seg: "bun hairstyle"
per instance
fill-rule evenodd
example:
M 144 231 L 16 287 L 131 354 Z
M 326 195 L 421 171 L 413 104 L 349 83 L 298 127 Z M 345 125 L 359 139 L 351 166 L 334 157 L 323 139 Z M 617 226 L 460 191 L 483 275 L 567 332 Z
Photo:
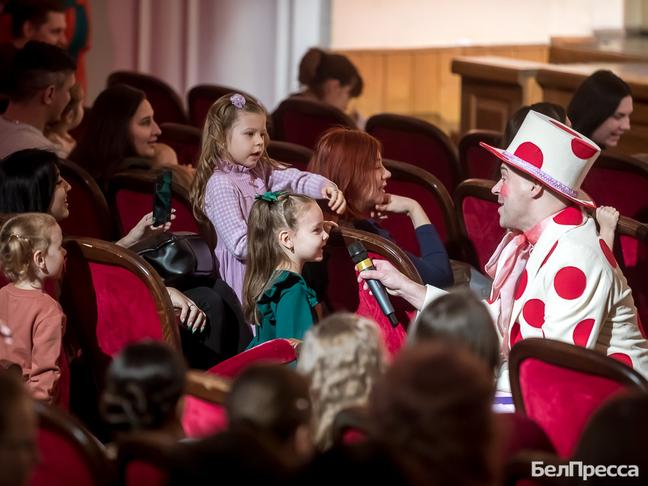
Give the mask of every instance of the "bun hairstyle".
M 328 53 L 321 49 L 317 48 L 311 48 L 306 53 L 300 62 L 298 79 L 301 84 L 306 86 L 319 97 L 322 98 L 322 84 L 329 79 L 335 79 L 339 81 L 342 86 L 353 85 L 350 93 L 351 97 L 357 97 L 361 95 L 363 90 L 363 80 L 354 64 L 345 56 L 341 54 Z
M 161 428 L 176 416 L 177 405 L 184 391 L 186 383 L 186 366 L 180 355 L 164 343 L 153 341 L 145 341 L 129 345 L 122 350 L 111 363 L 107 371 L 106 384 L 101 403 L 101 411 L 105 420 L 118 431 L 143 430 L 155 430 Z
M 25 279 L 34 279 L 36 275 L 36 269 L 33 259 L 34 253 L 39 250 L 46 252 L 50 244 L 51 229 L 58 224 L 51 215 L 43 213 L 24 213 L 13 217 L 6 221 L 0 230 L 0 266 L 6 277 L 13 282 Z

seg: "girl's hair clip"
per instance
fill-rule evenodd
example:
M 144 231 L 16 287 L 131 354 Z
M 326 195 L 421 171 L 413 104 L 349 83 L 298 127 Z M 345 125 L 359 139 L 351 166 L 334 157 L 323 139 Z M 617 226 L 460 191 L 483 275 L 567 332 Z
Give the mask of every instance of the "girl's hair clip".
M 244 96 L 238 93 L 237 93 L 233 95 L 229 98 L 229 99 L 232 105 L 236 107 L 238 110 L 243 109 L 246 104 L 246 100 Z
M 255 200 L 261 200 L 272 203 L 277 202 L 282 195 L 286 194 L 285 191 L 276 191 L 272 192 L 268 191 L 261 195 L 257 195 L 255 196 Z

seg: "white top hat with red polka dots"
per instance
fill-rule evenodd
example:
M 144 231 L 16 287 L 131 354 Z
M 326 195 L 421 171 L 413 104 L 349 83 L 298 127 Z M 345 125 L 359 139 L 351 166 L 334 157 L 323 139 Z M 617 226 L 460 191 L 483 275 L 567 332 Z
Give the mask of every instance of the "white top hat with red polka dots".
M 491 152 L 507 164 L 527 174 L 561 195 L 578 204 L 595 209 L 595 204 L 580 187 L 589 170 L 600 153 L 600 148 L 592 141 L 558 121 L 531 110 L 527 115 L 512 142 L 504 151 L 481 142 L 480 145 Z

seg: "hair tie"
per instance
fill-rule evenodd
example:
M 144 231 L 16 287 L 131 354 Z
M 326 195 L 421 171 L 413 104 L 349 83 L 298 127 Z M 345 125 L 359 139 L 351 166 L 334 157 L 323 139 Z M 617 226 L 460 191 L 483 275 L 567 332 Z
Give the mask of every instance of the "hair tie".
M 237 93 L 233 95 L 229 98 L 229 99 L 232 105 L 236 107 L 238 110 L 243 109 L 246 104 L 246 100 L 244 96 L 238 93 Z
M 257 195 L 255 196 L 255 200 L 262 200 L 271 203 L 277 202 L 281 196 L 282 196 L 287 193 L 284 191 L 273 191 L 275 192 L 268 191 L 261 195 Z

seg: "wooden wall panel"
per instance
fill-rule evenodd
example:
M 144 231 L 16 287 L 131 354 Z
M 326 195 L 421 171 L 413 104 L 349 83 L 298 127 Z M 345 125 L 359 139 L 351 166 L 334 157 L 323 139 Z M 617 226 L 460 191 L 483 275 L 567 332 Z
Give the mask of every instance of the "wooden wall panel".
M 437 48 L 394 50 L 358 50 L 340 51 L 351 59 L 361 72 L 365 83 L 363 95 L 353 102 L 352 107 L 367 117 L 377 113 L 390 112 L 417 116 L 436 123 L 443 129 L 449 132 L 458 130 L 460 117 L 460 77 L 451 73 L 452 59 L 457 56 L 494 55 L 544 62 L 548 60 L 549 45 L 509 45 L 502 46 L 442 47 Z

